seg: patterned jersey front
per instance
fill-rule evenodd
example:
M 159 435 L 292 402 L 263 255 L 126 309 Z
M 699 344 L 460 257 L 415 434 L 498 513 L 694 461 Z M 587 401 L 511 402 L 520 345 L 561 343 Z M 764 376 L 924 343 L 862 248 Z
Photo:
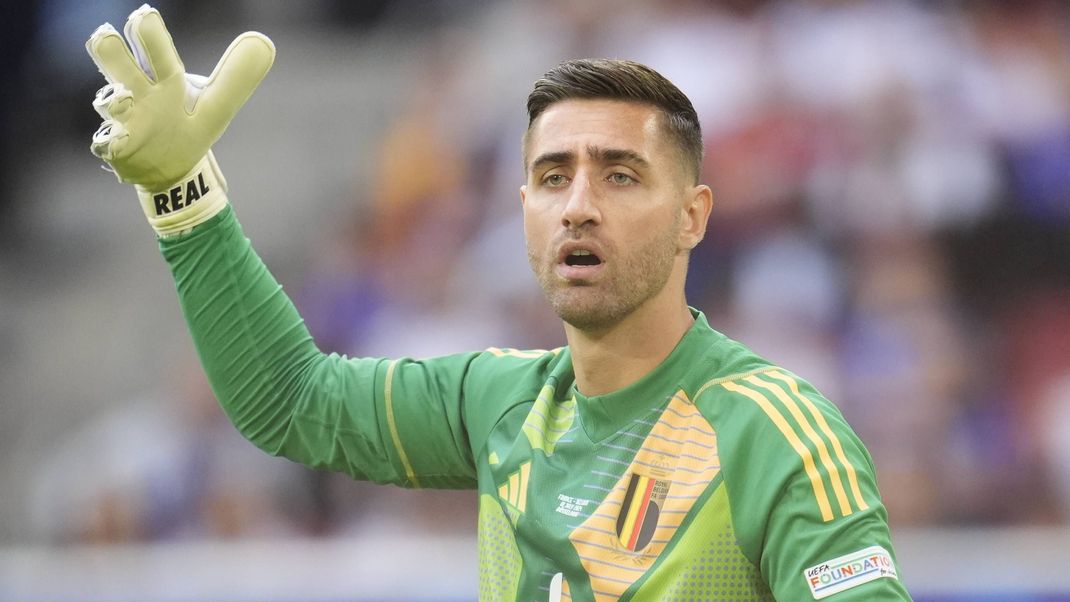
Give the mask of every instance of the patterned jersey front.
M 251 248 L 229 208 L 188 235 L 161 241 L 161 249 L 173 272 L 184 311 L 213 388 L 235 426 L 261 449 L 314 467 L 342 471 L 356 478 L 413 487 L 479 488 L 479 599 L 539 601 L 576 600 L 910 600 L 899 578 L 871 459 L 837 409 L 803 380 L 767 362 L 711 328 L 699 311 L 692 327 L 660 366 L 631 386 L 604 396 L 586 397 L 576 389 L 569 348 L 546 351 L 490 350 L 424 360 L 353 359 L 319 352 L 290 302 Z

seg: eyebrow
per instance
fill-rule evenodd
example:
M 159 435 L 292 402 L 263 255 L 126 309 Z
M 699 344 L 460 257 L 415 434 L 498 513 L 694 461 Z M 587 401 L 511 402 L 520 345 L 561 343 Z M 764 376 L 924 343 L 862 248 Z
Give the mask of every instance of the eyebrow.
M 631 163 L 643 168 L 647 168 L 651 165 L 643 156 L 634 151 L 626 149 L 603 148 L 595 146 L 586 146 L 586 153 L 595 161 L 601 163 Z M 572 151 L 552 151 L 539 155 L 531 164 L 530 170 L 535 171 L 548 164 L 567 164 L 575 161 L 577 155 Z

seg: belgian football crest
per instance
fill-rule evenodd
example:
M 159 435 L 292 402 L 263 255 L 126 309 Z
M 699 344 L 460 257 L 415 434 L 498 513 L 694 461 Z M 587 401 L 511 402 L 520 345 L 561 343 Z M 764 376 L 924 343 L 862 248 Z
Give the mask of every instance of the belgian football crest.
M 640 551 L 650 542 L 656 530 L 659 517 L 671 483 L 670 481 L 633 473 L 623 500 L 616 524 L 616 530 L 621 544 L 630 551 Z

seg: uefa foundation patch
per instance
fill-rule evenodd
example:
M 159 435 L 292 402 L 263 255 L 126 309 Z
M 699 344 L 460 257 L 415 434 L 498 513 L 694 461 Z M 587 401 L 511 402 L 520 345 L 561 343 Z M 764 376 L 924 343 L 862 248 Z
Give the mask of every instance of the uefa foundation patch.
M 818 600 L 826 597 L 884 577 L 899 580 L 890 554 L 881 546 L 873 546 L 868 548 L 821 563 L 806 570 L 804 574 L 814 599 Z

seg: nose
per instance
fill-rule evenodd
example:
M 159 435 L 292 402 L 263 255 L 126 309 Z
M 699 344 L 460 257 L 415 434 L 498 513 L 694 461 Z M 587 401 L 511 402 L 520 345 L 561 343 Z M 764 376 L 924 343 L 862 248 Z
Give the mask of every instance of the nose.
M 563 226 L 570 230 L 577 230 L 586 225 L 598 225 L 601 221 L 601 215 L 598 209 L 596 188 L 592 186 L 589 178 L 577 174 L 569 191 L 561 217 Z

